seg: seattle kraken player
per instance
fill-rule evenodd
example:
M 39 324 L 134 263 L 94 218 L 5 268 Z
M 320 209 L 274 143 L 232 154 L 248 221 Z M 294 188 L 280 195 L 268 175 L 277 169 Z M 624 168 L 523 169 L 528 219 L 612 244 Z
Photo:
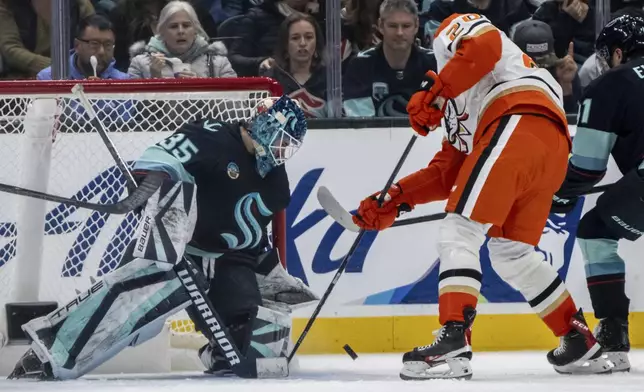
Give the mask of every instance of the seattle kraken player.
M 208 281 L 201 283 L 240 353 L 249 359 L 285 356 L 290 328 L 290 316 L 278 310 L 269 309 L 262 296 L 293 303 L 317 299 L 310 290 L 283 270 L 276 251 L 268 248 L 266 228 L 274 213 L 287 207 L 290 197 L 288 178 L 283 164 L 300 148 L 307 129 L 304 113 L 293 100 L 284 95 L 278 101 L 266 100 L 251 123 L 231 123 L 210 119 L 203 119 L 184 125 L 173 134 L 147 149 L 135 163 L 134 174 L 140 179 L 151 173 L 163 173 L 167 178 L 160 190 L 147 201 L 135 238 L 119 267 L 71 303 L 46 316 L 31 321 L 22 327 L 33 340 L 31 348 L 18 363 L 10 378 L 70 379 L 80 377 L 115 355 L 126 346 L 139 344 L 157 334 L 168 317 L 185 307 L 199 330 L 208 328 L 191 301 L 190 296 L 178 277 L 185 265 L 184 256 L 193 260 Z M 231 369 L 225 355 L 207 344 L 199 353 L 207 371 L 221 373 Z
M 595 335 L 610 359 L 616 365 L 613 371 L 623 371 L 631 369 L 627 354 L 630 349 L 628 330 L 629 298 L 625 295 L 625 261 L 617 254 L 618 242 L 621 238 L 633 241 L 640 237 L 644 229 L 644 211 L 641 200 L 644 195 L 644 111 L 641 106 L 644 101 L 644 19 L 626 15 L 615 19 L 605 26 L 596 41 L 596 55 L 605 73 L 589 85 L 584 93 L 573 143 L 573 154 L 570 160 L 566 179 L 554 197 L 552 212 L 564 213 L 572 210 L 579 196 L 589 190 L 602 179 L 606 172 L 610 154 L 624 176 L 598 198 L 596 206 L 585 214 L 579 223 L 577 237 L 584 258 L 587 283 L 596 318 L 600 320 Z

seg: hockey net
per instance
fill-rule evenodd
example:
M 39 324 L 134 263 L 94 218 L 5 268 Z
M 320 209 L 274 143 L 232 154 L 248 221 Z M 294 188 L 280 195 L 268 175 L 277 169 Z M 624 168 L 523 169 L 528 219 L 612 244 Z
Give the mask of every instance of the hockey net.
M 125 181 L 77 98 L 71 92 L 76 81 L 55 82 L 0 82 L 0 183 L 12 185 L 95 203 L 114 203 L 127 195 Z M 76 296 L 78 290 L 87 289 L 93 281 L 115 269 L 139 221 L 135 214 L 111 215 L 0 192 L 0 332 L 6 332 L 5 302 L 56 301 L 60 305 Z M 111 81 L 83 82 L 85 92 L 123 159 L 131 163 L 149 146 L 169 135 L 182 124 L 195 118 L 207 116 L 229 121 L 248 119 L 259 101 L 268 97 L 281 95 L 281 87 L 269 78 L 228 78 L 223 79 Z M 189 320 L 179 317 L 170 322 L 172 333 L 189 341 L 179 340 L 179 345 L 196 346 L 194 326 Z M 284 217 L 281 211 L 274 220 L 272 230 L 274 243 L 284 258 Z

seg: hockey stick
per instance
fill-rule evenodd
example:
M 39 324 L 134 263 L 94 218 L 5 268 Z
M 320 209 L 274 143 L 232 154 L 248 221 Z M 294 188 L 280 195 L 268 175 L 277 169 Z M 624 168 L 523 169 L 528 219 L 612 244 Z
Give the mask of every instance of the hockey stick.
M 288 363 L 286 358 L 273 358 L 247 359 L 240 353 L 225 325 L 215 310 L 205 291 L 197 282 L 197 275 L 201 271 L 197 268 L 193 268 L 193 264 L 187 257 L 183 257 L 181 261 L 175 266 L 175 270 L 183 285 L 190 295 L 191 301 L 202 320 L 209 329 L 203 332 L 207 337 L 210 343 L 218 346 L 221 352 L 225 354 L 232 371 L 236 375 L 242 378 L 286 377 L 288 373 Z M 73 90 L 74 94 L 78 97 L 82 105 L 89 114 L 93 124 L 101 136 L 117 166 L 133 188 L 131 192 L 135 193 L 138 188 L 133 176 L 108 136 L 103 125 L 94 112 L 89 101 L 83 92 L 82 85 L 76 85 Z
M 5 184 L 0 184 L 0 191 L 14 194 L 63 204 L 97 211 L 112 214 L 125 214 L 139 207 L 152 196 L 161 185 L 163 181 L 163 175 L 160 173 L 156 173 L 152 176 L 148 176 L 136 190 L 128 195 L 125 199 L 113 204 L 98 204 L 71 199 L 42 192 Z
M 366 232 L 366 230 L 360 230 L 348 252 L 343 259 L 333 279 L 315 309 L 288 357 L 288 362 L 290 363 L 298 349 L 307 335 L 325 303 L 333 290 L 343 272 L 346 268 L 350 259 L 357 248 Z M 408 144 L 397 164 L 379 195 L 377 203 L 382 204 L 384 198 L 399 172 L 410 151 L 418 137 L 414 134 Z
M 209 298 L 197 281 L 200 280 L 197 276 L 199 269 L 188 257 L 183 257 L 181 262 L 174 269 L 182 283 L 190 295 L 193 304 L 202 320 L 208 327 L 201 331 L 211 344 L 215 342 L 230 365 L 232 371 L 241 378 L 253 378 L 286 377 L 289 373 L 289 364 L 286 358 L 282 357 L 272 358 L 259 358 L 252 360 L 247 359 L 238 349 L 228 330 L 218 314 Z
M 320 204 L 328 215 L 347 230 L 355 232 L 359 232 L 360 228 L 353 222 L 351 213 L 340 205 L 340 204 L 330 191 L 326 187 L 322 186 L 318 189 L 317 197 Z M 434 214 L 394 221 L 391 227 L 398 227 L 439 220 L 443 219 L 448 213 L 443 212 Z M 614 184 L 606 184 L 594 187 L 582 195 L 587 195 L 604 192 Z
M 76 84 L 72 89 L 72 93 L 78 98 L 88 115 L 92 126 L 96 129 L 121 172 L 124 176 L 126 180 L 128 190 L 131 194 L 137 187 L 136 181 L 127 167 L 126 163 L 120 156 L 113 143 L 109 137 L 102 123 L 98 118 L 95 111 L 86 95 L 82 84 Z

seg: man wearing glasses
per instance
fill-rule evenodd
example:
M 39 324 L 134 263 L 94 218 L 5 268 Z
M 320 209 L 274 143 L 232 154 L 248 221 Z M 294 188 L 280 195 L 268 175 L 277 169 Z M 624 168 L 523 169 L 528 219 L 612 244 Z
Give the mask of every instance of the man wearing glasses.
M 70 55 L 70 70 L 69 79 L 88 79 L 92 80 L 101 79 L 129 79 L 128 75 L 114 68 L 115 63 L 114 56 L 114 46 L 115 38 L 112 28 L 111 22 L 106 18 L 100 15 L 91 15 L 81 21 L 78 26 L 74 43 L 74 48 Z M 47 67 L 37 74 L 37 80 L 51 80 L 51 67 Z M 90 59 L 93 55 L 97 58 L 96 70 L 92 65 Z

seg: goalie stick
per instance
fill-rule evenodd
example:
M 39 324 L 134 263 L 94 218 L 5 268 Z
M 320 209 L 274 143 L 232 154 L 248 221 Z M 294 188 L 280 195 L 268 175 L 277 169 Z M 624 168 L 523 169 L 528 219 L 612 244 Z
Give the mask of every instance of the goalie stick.
M 125 178 L 129 192 L 133 192 L 138 187 L 132 174 L 127 167 L 126 163 L 120 156 L 113 143 L 109 137 L 102 123 L 98 118 L 95 111 L 84 92 L 83 85 L 81 84 L 76 84 L 72 89 L 72 93 L 78 98 L 89 117 L 91 124 L 98 132 L 120 171 Z
M 206 279 L 197 279 L 198 274 L 201 278 L 201 272 L 187 257 L 183 257 L 175 268 L 176 272 L 184 287 L 188 291 L 193 305 L 197 309 L 197 313 L 208 328 L 202 332 L 212 346 L 216 345 L 226 357 L 233 373 L 241 378 L 257 378 L 284 377 L 288 376 L 288 360 L 284 358 L 269 358 L 249 359 L 241 354 L 220 316 L 219 316 L 204 289 L 196 281 Z M 98 118 L 85 94 L 81 84 L 76 84 L 72 91 L 79 99 L 82 105 L 89 115 L 93 125 L 101 136 L 117 166 L 121 171 L 128 183 L 132 187 L 131 192 L 135 193 L 138 188 L 133 176 L 108 136 L 102 123 Z
M 328 188 L 322 186 L 318 189 L 317 198 L 320 204 L 329 216 L 347 230 L 354 232 L 360 232 L 360 227 L 355 224 L 352 219 L 352 214 L 344 208 L 340 204 Z M 399 220 L 395 221 L 391 227 L 397 227 L 426 222 L 434 221 L 443 219 L 448 213 L 442 212 L 423 216 Z M 608 189 L 612 184 L 597 186 L 582 195 L 588 195 L 602 192 Z
M 348 252 L 343 259 L 333 279 L 325 292 L 321 298 L 318 304 L 289 355 L 288 360 L 290 362 L 310 330 L 321 310 L 348 264 L 348 262 L 359 245 L 367 230 L 360 230 L 358 235 L 354 241 Z M 415 133 L 408 143 L 404 151 L 397 164 L 379 195 L 378 200 L 379 205 L 381 205 L 388 191 L 417 139 L 417 135 Z
M 113 204 L 97 204 L 63 197 L 19 187 L 5 184 L 0 184 L 0 191 L 33 198 L 89 209 L 105 213 L 114 214 L 125 214 L 134 210 L 139 207 L 152 196 L 161 185 L 163 181 L 163 174 L 156 173 L 152 176 L 147 177 L 135 191 L 130 193 L 125 199 Z

